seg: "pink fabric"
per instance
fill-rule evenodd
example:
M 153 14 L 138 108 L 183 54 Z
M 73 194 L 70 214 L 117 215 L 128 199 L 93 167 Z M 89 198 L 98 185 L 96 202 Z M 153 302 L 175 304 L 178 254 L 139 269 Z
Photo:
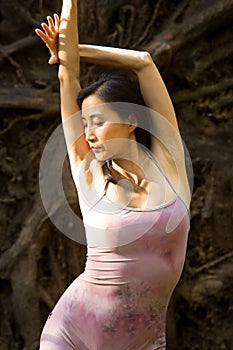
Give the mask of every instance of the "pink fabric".
M 143 210 L 131 208 L 121 208 L 107 201 L 104 193 L 94 205 L 84 212 L 84 221 L 88 244 L 87 258 L 85 270 L 70 286 L 61 297 L 45 325 L 41 338 L 40 350 L 72 350 L 151 350 L 164 348 L 166 343 L 165 334 L 166 311 L 170 297 L 181 275 L 185 258 L 187 238 L 189 229 L 189 215 L 187 209 L 181 199 L 176 194 L 173 200 L 166 204 L 150 210 Z M 104 212 L 107 203 L 108 213 Z

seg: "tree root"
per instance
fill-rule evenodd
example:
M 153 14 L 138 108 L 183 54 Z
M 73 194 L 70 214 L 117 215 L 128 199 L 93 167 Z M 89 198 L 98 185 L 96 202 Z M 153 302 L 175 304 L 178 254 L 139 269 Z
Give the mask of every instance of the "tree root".
M 176 15 L 173 16 L 173 20 L 166 24 L 166 28 L 148 44 L 144 46 L 144 49 L 150 52 L 155 62 L 160 66 L 167 66 L 170 62 L 166 59 L 168 51 L 172 56 L 183 47 L 188 45 L 195 40 L 204 34 L 211 33 L 220 26 L 225 26 L 226 24 L 231 22 L 233 11 L 233 2 L 228 0 L 220 1 L 216 0 L 208 4 L 207 4 L 205 0 L 200 0 L 198 4 L 190 2 L 190 6 L 186 9 L 185 13 L 182 17 L 182 21 L 176 21 Z M 178 17 L 183 11 L 183 4 L 181 4 L 182 9 L 178 8 L 177 13 Z
M 0 109 L 21 109 L 34 111 L 43 112 L 47 114 L 53 114 L 60 113 L 59 94 L 55 92 L 50 92 L 46 89 L 42 90 L 25 87 L 18 88 L 0 88 Z
M 1 64 L 3 60 L 9 58 L 10 55 L 12 54 L 31 47 L 37 43 L 38 43 L 38 38 L 34 36 L 28 36 L 13 43 L 8 45 L 0 46 L 0 64 Z
M 203 265 L 198 268 L 192 269 L 191 268 L 188 272 L 191 276 L 195 276 L 201 273 L 206 270 L 208 270 L 222 263 L 227 260 L 232 258 L 233 256 L 233 252 L 232 252 L 225 254 L 222 256 Z
M 138 47 L 145 41 L 148 36 L 151 29 L 154 24 L 155 23 L 158 16 L 159 11 L 162 0 L 158 0 L 155 7 L 153 14 L 150 20 L 150 21 L 146 27 L 144 31 L 137 41 L 132 44 L 131 47 L 133 49 L 137 48 Z
M 200 98 L 207 96 L 212 96 L 217 95 L 223 91 L 233 87 L 233 78 L 228 78 L 230 79 L 225 79 L 220 81 L 219 83 L 212 85 L 200 87 L 196 90 L 192 91 L 188 90 L 182 90 L 174 94 L 173 97 L 175 104 L 178 104 L 189 101 L 194 101 Z

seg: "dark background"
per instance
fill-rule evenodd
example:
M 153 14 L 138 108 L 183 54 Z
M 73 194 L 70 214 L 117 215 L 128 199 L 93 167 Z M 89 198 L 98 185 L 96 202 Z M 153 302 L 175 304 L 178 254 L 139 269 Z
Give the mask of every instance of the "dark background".
M 191 225 L 186 264 L 179 284 L 171 300 L 168 318 L 168 350 L 233 350 L 232 322 L 233 318 L 233 294 L 232 173 L 232 89 L 233 85 L 232 68 L 233 45 L 232 34 L 233 1 L 223 0 L 176 0 L 172 1 L 132 0 L 79 0 L 81 42 L 123 47 L 150 51 L 163 76 L 171 94 L 179 121 L 180 129 L 191 156 L 195 176 L 191 212 Z M 41 202 L 38 177 L 41 154 L 49 136 L 60 122 L 59 99 L 59 88 L 57 78 L 57 67 L 47 66 L 48 52 L 33 31 L 47 15 L 60 12 L 61 2 L 54 0 L 0 0 L 0 220 L 0 350 L 38 350 L 38 341 L 42 327 L 50 311 L 64 290 L 83 269 L 85 260 L 85 247 L 70 240 L 57 230 L 48 218 Z M 64 181 L 67 197 L 75 212 L 79 212 L 74 186 L 67 161 L 64 167 Z M 97 77 L 98 70 L 90 65 L 82 65 L 82 84 L 86 84 Z M 64 222 L 62 207 L 58 201 L 54 209 Z

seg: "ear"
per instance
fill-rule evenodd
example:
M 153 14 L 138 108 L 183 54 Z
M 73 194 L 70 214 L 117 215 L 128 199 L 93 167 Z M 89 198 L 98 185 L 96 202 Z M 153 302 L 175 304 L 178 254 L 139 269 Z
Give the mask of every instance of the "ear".
M 134 132 L 137 127 L 137 120 L 134 114 L 130 114 L 132 115 L 129 115 L 128 120 L 130 131 L 130 132 Z

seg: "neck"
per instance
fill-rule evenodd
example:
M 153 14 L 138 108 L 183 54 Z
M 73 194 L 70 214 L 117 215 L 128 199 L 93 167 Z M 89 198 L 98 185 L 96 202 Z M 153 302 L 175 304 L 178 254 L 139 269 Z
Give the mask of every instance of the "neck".
M 144 172 L 140 166 L 141 163 L 142 165 L 142 160 L 143 160 L 141 152 L 137 149 L 135 152 L 135 156 L 130 159 L 134 159 L 134 161 L 127 159 L 123 159 L 119 158 L 115 159 L 112 160 L 112 166 L 114 170 L 115 170 L 126 178 L 127 178 L 132 181 L 136 184 L 138 185 L 145 177 L 145 176 Z

